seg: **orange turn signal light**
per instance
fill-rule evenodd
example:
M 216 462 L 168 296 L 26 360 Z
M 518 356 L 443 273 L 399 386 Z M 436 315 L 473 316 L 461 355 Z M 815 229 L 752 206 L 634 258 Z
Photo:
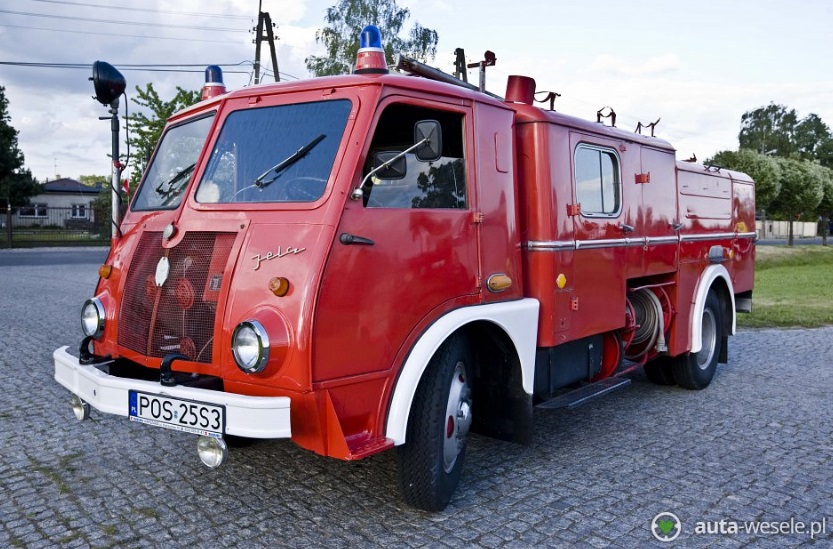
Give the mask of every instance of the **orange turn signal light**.
M 487 282 L 487 286 L 490 291 L 494 293 L 501 292 L 511 287 L 512 285 L 512 281 L 510 277 L 504 274 L 494 274 L 489 277 Z
M 113 270 L 111 265 L 104 264 L 102 265 L 101 265 L 98 271 L 99 276 L 104 279 L 108 279 L 111 275 Z
M 269 289 L 274 295 L 278 297 L 282 297 L 286 295 L 290 288 L 290 283 L 288 279 L 284 277 L 273 277 L 269 282 Z

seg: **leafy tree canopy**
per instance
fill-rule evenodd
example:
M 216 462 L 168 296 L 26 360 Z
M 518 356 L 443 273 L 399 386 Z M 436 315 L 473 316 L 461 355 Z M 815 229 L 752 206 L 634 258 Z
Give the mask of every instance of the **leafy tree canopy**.
M 833 168 L 833 136 L 829 127 L 817 114 L 812 113 L 800 120 L 796 111 L 785 106 L 771 103 L 769 105 L 748 111 L 742 115 L 739 143 L 741 149 L 749 149 L 763 154 L 786 158 L 793 157 L 819 161 L 822 165 Z
M 781 186 L 781 190 L 772 203 L 772 208 L 776 211 L 786 214 L 789 221 L 795 220 L 802 214 L 815 214 L 823 196 L 823 181 L 819 170 L 815 169 L 815 164 L 810 161 L 785 158 L 778 159 Z M 789 245 L 793 245 L 793 230 L 792 223 L 790 223 Z M 813 221 L 815 216 L 810 216 Z
M 78 179 L 82 184 L 90 186 L 94 186 L 98 183 L 108 183 L 111 179 L 111 175 L 81 175 Z
M 818 115 L 811 113 L 797 124 L 795 129 L 794 136 L 795 145 L 798 153 L 802 158 L 811 159 L 818 159 L 819 148 L 824 146 L 826 142 L 831 142 L 831 136 L 830 129 L 827 125 Z
M 5 95 L 5 88 L 0 85 L 0 204 L 4 209 L 9 203 L 13 206 L 26 205 L 30 196 L 40 193 L 40 186 L 34 178 L 29 170 L 24 168 L 24 156 L 18 145 L 18 132 L 11 124 L 11 118 L 8 112 L 8 100 Z
M 794 136 L 798 120 L 796 111 L 785 106 L 772 103 L 768 105 L 745 113 L 741 116 L 741 128 L 739 136 L 740 149 L 752 149 L 762 154 L 772 154 L 776 156 L 787 157 L 797 151 Z
M 424 62 L 434 58 L 438 39 L 436 31 L 424 27 L 415 22 L 406 39 L 400 36 L 403 26 L 410 16 L 410 11 L 406 8 L 400 8 L 394 0 L 340 0 L 337 4 L 327 9 L 325 18 L 327 26 L 316 31 L 316 42 L 324 44 L 328 54 L 324 56 L 309 56 L 305 61 L 308 70 L 315 76 L 336 75 L 349 73 L 354 62 L 359 48 L 359 34 L 366 25 L 372 24 L 378 26 L 382 33 L 383 47 L 388 65 L 392 64 L 397 53 L 403 52 L 412 57 Z
M 825 218 L 828 219 L 833 215 L 833 169 L 828 168 L 817 164 L 813 165 L 813 169 L 817 171 L 822 183 L 823 195 L 818 207 L 818 213 Z

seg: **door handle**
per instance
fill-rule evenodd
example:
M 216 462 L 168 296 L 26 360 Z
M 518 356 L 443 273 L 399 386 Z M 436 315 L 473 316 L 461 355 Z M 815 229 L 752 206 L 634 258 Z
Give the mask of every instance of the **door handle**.
M 349 245 L 353 244 L 362 245 L 374 245 L 375 243 L 373 240 L 359 236 L 354 235 L 347 233 L 343 233 L 339 236 L 339 240 L 342 244 Z
M 624 233 L 632 232 L 636 229 L 632 226 L 624 223 L 619 223 L 619 227 Z

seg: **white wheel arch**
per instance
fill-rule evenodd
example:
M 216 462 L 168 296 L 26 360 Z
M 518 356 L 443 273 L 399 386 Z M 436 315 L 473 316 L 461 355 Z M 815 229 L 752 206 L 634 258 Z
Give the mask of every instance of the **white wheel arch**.
M 526 298 L 520 300 L 467 307 L 449 312 L 434 323 L 418 340 L 411 351 L 397 379 L 391 400 L 386 427 L 386 436 L 397 445 L 405 443 L 408 419 L 417 387 L 429 362 L 442 343 L 453 333 L 460 328 L 472 322 L 483 321 L 491 322 L 501 328 L 511 340 L 517 353 L 522 371 L 523 390 L 531 396 L 533 389 L 539 308 L 539 303 L 536 299 Z
M 729 273 L 723 265 L 712 265 L 705 269 L 698 282 L 694 295 L 694 304 L 691 311 L 690 322 L 690 353 L 698 353 L 702 347 L 702 325 L 701 321 L 708 293 L 717 279 L 722 279 L 727 285 L 730 302 L 731 328 L 730 335 L 734 335 L 736 331 L 736 315 L 733 284 Z

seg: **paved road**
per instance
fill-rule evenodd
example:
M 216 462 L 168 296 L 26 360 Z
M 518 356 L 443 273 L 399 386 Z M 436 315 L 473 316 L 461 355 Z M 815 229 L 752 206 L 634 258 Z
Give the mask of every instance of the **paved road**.
M 76 422 L 68 406 L 69 394 L 52 380 L 51 350 L 60 345 L 78 343 L 80 303 L 94 290 L 96 262 L 85 265 L 0 266 L 3 305 L 0 310 L 0 547 L 125 547 L 148 546 L 242 547 L 485 546 L 661 546 L 651 535 L 650 522 L 661 512 L 674 512 L 683 524 L 677 544 L 695 547 L 756 545 L 777 548 L 810 542 L 809 534 L 694 534 L 695 527 L 721 529 L 720 521 L 801 521 L 825 521 L 825 532 L 816 536 L 818 547 L 833 544 L 833 413 L 831 357 L 833 353 L 833 330 L 745 331 L 731 341 L 729 365 L 721 366 L 711 387 L 701 392 L 652 386 L 640 373 L 630 388 L 572 411 L 544 411 L 536 416 L 536 436 L 528 447 L 473 436 L 461 485 L 447 510 L 434 515 L 404 507 L 398 496 L 394 453 L 387 453 L 354 463 L 335 461 L 300 450 L 288 441 L 267 442 L 232 451 L 230 462 L 214 472 L 203 467 L 196 456 L 196 438 L 97 414 L 89 422 Z
M 34 248 L 6 249 L 0 250 L 0 267 L 11 266 L 22 266 L 45 265 L 57 266 L 66 265 L 86 265 L 90 264 L 99 265 L 106 261 L 110 246 L 100 247 L 56 248 Z

